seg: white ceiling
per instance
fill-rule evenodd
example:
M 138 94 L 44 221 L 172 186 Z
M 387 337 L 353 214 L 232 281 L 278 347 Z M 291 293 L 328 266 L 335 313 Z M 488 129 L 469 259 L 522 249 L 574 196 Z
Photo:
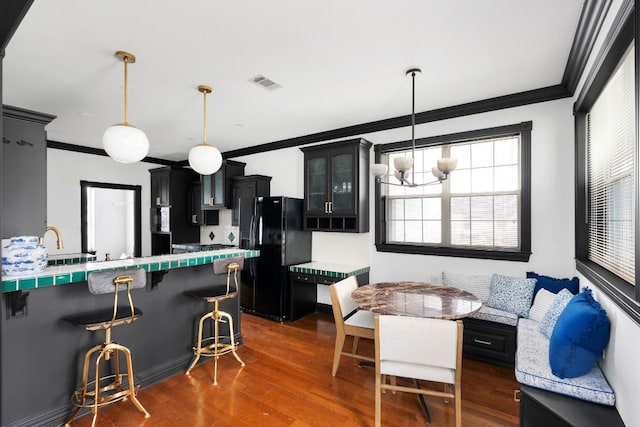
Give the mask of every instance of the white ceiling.
M 117 49 L 135 53 L 138 62 L 129 66 L 129 122 L 145 131 L 150 141 L 149 156 L 173 160 L 185 160 L 190 147 L 202 141 L 203 107 L 197 84 L 209 84 L 214 90 L 207 98 L 207 141 L 225 151 L 408 114 L 411 110 L 411 81 L 404 70 L 418 65 L 423 71 L 416 81 L 416 112 L 560 84 L 584 0 L 273 0 L 267 1 L 229 0 L 58 0 L 34 2 L 6 49 L 3 65 L 3 103 L 58 116 L 47 128 L 49 140 L 100 148 L 102 133 L 109 126 L 123 121 L 123 64 L 113 55 Z M 283 86 L 271 92 L 248 81 L 261 74 Z

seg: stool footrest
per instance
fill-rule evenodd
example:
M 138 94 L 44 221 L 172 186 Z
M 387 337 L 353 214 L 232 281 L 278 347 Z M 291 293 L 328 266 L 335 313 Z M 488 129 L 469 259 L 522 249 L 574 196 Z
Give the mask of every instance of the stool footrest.
M 194 353 L 204 356 L 219 356 L 235 351 L 237 348 L 237 344 L 234 345 L 230 344 L 220 343 L 216 344 L 215 343 L 202 347 L 199 350 L 197 347 L 193 347 Z
M 96 381 L 92 381 L 86 384 L 86 389 L 80 388 L 73 393 L 70 400 L 73 405 L 80 408 L 101 407 L 118 401 L 123 400 L 131 395 L 130 389 L 133 389 L 133 395 L 136 396 L 140 386 L 140 381 L 138 377 L 134 375 L 134 382 L 133 387 L 129 387 L 127 374 L 122 374 L 111 375 L 100 377 L 98 381 L 98 390 L 99 398 L 97 402 L 95 401 L 96 391 Z

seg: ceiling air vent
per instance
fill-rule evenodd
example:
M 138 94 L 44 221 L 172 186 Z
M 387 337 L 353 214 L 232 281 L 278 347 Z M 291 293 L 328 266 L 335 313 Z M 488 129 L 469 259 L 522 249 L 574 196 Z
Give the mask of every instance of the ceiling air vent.
M 281 85 L 277 83 L 272 80 L 261 75 L 258 75 L 248 80 L 252 82 L 261 87 L 270 90 L 274 90 L 282 87 Z

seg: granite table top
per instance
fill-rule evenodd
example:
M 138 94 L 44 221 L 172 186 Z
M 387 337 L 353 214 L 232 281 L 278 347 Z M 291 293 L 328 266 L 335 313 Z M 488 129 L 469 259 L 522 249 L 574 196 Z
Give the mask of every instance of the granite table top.
M 384 315 L 396 315 L 442 319 L 457 319 L 468 316 L 481 308 L 482 302 L 473 294 L 454 287 L 418 282 L 385 282 L 366 285 L 354 290 L 351 296 L 361 309 Z

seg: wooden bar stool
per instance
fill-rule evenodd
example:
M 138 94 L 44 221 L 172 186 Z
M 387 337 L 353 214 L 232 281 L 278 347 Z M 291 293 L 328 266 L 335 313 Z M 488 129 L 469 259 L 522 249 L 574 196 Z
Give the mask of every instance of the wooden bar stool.
M 237 298 L 238 292 L 238 270 L 243 268 L 244 257 L 235 257 L 233 258 L 217 259 L 213 261 L 214 274 L 227 274 L 226 285 L 218 285 L 205 289 L 185 292 L 185 295 L 213 304 L 212 310 L 204 315 L 199 319 L 196 345 L 193 349 L 195 358 L 188 368 L 185 374 L 189 375 L 201 356 L 214 357 L 214 385 L 217 385 L 217 366 L 219 357 L 231 352 L 243 368 L 245 364 L 236 353 L 237 345 L 235 341 L 233 319 L 230 314 L 219 309 L 219 302 L 228 299 Z M 203 329 L 204 323 L 207 319 L 211 319 L 213 323 L 213 336 L 203 338 Z M 228 323 L 228 335 L 221 335 L 219 329 L 220 323 Z M 231 288 L 230 279 L 233 273 L 234 289 Z
M 115 326 L 131 324 L 142 315 L 142 311 L 134 306 L 130 289 L 143 288 L 146 284 L 146 272 L 142 269 L 120 269 L 90 273 L 87 280 L 89 291 L 96 295 L 114 293 L 113 307 L 89 313 L 65 317 L 72 324 L 90 331 L 105 330 L 105 341 L 93 347 L 85 353 L 82 374 L 82 385 L 72 394 L 71 401 L 76 408 L 64 426 L 69 426 L 82 408 L 90 408 L 93 414 L 92 427 L 96 424 L 98 410 L 101 406 L 129 399 L 147 419 L 150 415 L 136 397 L 140 384 L 135 384 L 130 349 L 111 340 L 111 329 Z M 128 301 L 128 305 L 118 306 L 118 296 L 121 291 L 126 291 Z M 108 366 L 111 362 L 112 374 L 102 375 L 108 367 L 102 366 L 105 361 Z M 120 357 L 124 357 L 124 371 L 120 372 L 121 364 Z M 90 377 L 90 368 L 95 369 L 93 377 Z

